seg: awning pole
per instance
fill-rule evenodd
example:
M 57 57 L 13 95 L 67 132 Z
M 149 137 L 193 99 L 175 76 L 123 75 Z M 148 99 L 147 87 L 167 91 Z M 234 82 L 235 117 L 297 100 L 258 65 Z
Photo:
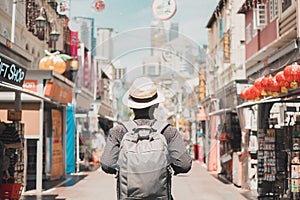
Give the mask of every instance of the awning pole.
M 15 111 L 21 111 L 22 110 L 21 99 L 21 92 L 19 91 L 15 91 Z

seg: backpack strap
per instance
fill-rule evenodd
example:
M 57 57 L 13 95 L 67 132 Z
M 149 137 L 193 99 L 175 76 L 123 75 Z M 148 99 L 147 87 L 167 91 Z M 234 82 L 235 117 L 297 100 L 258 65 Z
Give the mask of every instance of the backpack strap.
M 128 132 L 131 131 L 133 131 L 137 126 L 137 125 L 134 121 L 130 120 L 129 121 L 123 122 L 123 125 Z
M 157 119 L 151 127 L 157 131 L 155 132 L 158 132 L 163 133 L 163 132 L 167 126 L 171 125 L 170 124 L 164 121 L 159 121 Z

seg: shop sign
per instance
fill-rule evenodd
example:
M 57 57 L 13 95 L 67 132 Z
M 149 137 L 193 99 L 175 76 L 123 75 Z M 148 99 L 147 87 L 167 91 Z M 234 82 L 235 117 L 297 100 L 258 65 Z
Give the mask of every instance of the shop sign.
M 225 32 L 227 33 L 224 33 L 224 37 L 223 46 L 224 44 L 223 51 L 224 63 L 230 63 L 230 36 L 229 32 Z
M 22 87 L 25 78 L 26 72 L 27 70 L 24 68 L 11 61 L 0 56 L 0 80 L 7 82 L 14 85 Z
M 72 91 L 69 90 L 61 86 L 54 82 L 50 82 L 49 80 L 46 85 L 44 95 L 53 99 L 58 100 L 62 102 L 68 103 L 72 103 Z
M 37 88 L 38 82 L 37 80 L 24 80 L 23 88 L 34 92 L 37 92 Z

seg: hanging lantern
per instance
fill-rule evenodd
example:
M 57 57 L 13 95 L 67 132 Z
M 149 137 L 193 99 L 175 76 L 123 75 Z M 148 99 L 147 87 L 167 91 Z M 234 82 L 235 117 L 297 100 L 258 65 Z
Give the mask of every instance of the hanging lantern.
M 279 92 L 286 94 L 288 93 L 288 89 L 290 85 L 288 81 L 286 79 L 284 75 L 284 73 L 285 72 L 282 71 L 278 72 L 275 76 L 276 80 L 278 84 L 281 88 L 281 91 Z
M 290 84 L 290 88 L 293 88 L 294 89 L 298 87 L 298 82 L 300 82 L 299 78 L 300 74 L 300 66 L 296 63 L 294 63 L 294 64 L 286 66 L 283 71 L 284 73 L 284 75 L 286 79 Z
M 251 87 L 246 88 L 242 91 L 240 95 L 241 97 L 242 98 L 248 100 L 248 101 L 255 100 L 255 101 L 260 100 L 261 96 L 261 94 L 259 90 L 254 86 L 249 86 Z
M 246 99 L 246 92 L 248 88 L 245 88 L 245 89 L 241 91 L 240 96 L 241 98 Z
M 254 85 L 249 88 L 249 89 L 252 99 L 254 99 L 256 101 L 260 100 L 262 96 L 260 91 L 259 91 Z
M 263 89 L 264 87 L 265 92 L 266 90 L 267 96 L 271 96 L 272 94 L 272 89 L 271 85 L 272 79 L 272 75 L 268 75 L 264 77 L 263 77 L 261 81 L 261 85 Z
M 254 85 L 260 92 L 262 97 L 263 95 L 263 97 L 267 96 L 267 92 L 265 90 L 262 85 L 262 79 L 265 77 L 261 77 L 257 79 L 256 79 L 254 83 Z
M 269 83 L 269 87 L 270 89 L 272 94 L 270 94 L 274 97 L 279 97 L 279 93 L 281 92 L 281 88 L 279 84 L 276 79 L 276 77 L 272 77 Z

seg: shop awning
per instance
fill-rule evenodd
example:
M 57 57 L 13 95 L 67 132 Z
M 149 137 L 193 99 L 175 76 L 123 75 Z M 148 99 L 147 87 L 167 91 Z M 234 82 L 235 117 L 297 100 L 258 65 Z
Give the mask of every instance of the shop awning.
M 222 109 L 209 113 L 209 116 L 218 115 L 219 115 L 233 111 L 233 109 L 231 108 L 225 108 L 227 109 Z
M 21 93 L 27 94 L 32 96 L 43 100 L 49 101 L 51 100 L 34 92 L 15 85 L 4 82 L 0 80 L 0 88 L 2 87 L 10 90 L 22 92 Z
M 244 102 L 244 103 L 239 105 L 236 107 L 237 109 L 245 107 L 250 107 L 254 105 L 260 104 L 274 102 L 278 102 L 283 100 L 280 98 L 266 98 L 264 99 L 263 99 L 259 101 L 248 102 Z

